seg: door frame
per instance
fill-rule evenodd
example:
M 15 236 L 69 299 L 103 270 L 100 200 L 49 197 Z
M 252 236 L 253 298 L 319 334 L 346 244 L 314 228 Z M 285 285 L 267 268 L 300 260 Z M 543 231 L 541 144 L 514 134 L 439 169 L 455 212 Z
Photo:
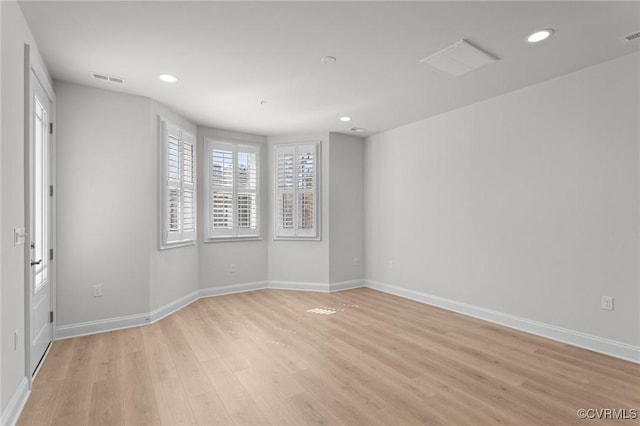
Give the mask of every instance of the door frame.
M 56 201 L 57 197 L 56 174 L 56 136 L 57 132 L 56 117 L 56 98 L 42 63 L 29 44 L 24 44 L 24 51 L 24 156 L 24 191 L 25 225 L 26 235 L 24 247 L 24 287 L 25 293 L 24 320 L 25 375 L 28 381 L 28 387 L 31 389 L 33 379 L 37 373 L 31 363 L 31 306 L 32 302 L 31 279 L 31 251 L 29 242 L 32 236 L 30 212 L 31 212 L 31 172 L 30 168 L 31 126 L 31 103 L 32 90 L 31 79 L 32 75 L 37 79 L 51 102 L 50 121 L 53 126 L 53 131 L 50 137 L 50 184 L 54 189 L 51 199 L 51 236 L 50 247 L 54 252 L 53 258 L 50 262 L 50 291 L 51 309 L 54 313 L 52 325 L 52 343 L 55 339 L 55 335 L 57 316 L 56 286 L 57 264 L 56 239 Z M 40 367 L 51 348 L 50 344 L 40 362 Z

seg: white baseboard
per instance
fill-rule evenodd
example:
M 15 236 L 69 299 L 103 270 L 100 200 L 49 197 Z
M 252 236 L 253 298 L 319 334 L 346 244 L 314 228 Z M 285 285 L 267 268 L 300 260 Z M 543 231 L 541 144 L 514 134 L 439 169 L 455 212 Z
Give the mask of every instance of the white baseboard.
M 199 289 L 191 293 L 158 308 L 148 313 L 138 314 L 92 321 L 58 326 L 56 327 L 55 336 L 56 340 L 82 336 L 140 326 L 154 323 L 203 297 L 209 297 L 255 290 L 267 288 L 267 281 L 261 282 L 247 283 L 202 289 Z
M 331 283 L 329 285 L 331 292 L 347 290 L 366 286 L 365 280 L 359 279 L 361 280 L 354 280 L 346 281 Z
M 364 286 L 364 280 L 354 280 L 334 283 L 319 283 L 276 281 L 266 281 L 252 282 L 200 289 L 147 313 L 105 319 L 65 325 L 57 326 L 54 339 L 58 340 L 111 331 L 150 324 L 154 323 L 201 298 L 232 294 L 269 288 L 274 289 L 282 289 L 302 291 L 312 291 L 325 292 L 345 290 Z
M 6 426 L 15 426 L 15 425 L 30 394 L 27 377 L 25 375 L 22 379 L 18 387 L 12 396 L 1 416 L 1 425 Z
M 217 287 L 211 287 L 199 290 L 199 298 L 218 296 L 250 291 L 258 290 L 267 288 L 267 281 L 260 281 L 258 282 L 253 282 L 230 285 L 223 286 Z
M 191 293 L 151 311 L 148 317 L 148 323 L 154 323 L 159 320 L 194 302 L 200 298 L 200 290 L 196 290 Z
M 326 292 L 330 292 L 330 284 L 328 283 L 299 282 L 282 281 L 268 281 L 268 288 L 273 289 L 288 290 L 305 291 Z
M 55 340 L 57 340 L 88 335 L 104 332 L 117 330 L 144 325 L 150 323 L 150 314 L 145 313 L 91 321 L 57 326 L 55 330 Z
M 339 291 L 361 287 L 365 286 L 365 281 L 361 279 L 359 280 L 354 280 L 331 283 L 294 282 L 284 281 L 268 281 L 268 288 L 273 289 L 304 291 L 329 292 Z
M 636 363 L 640 363 L 640 347 L 548 324 L 464 303 L 403 288 L 375 281 L 366 280 L 367 287 L 380 291 L 470 316 L 543 337 Z

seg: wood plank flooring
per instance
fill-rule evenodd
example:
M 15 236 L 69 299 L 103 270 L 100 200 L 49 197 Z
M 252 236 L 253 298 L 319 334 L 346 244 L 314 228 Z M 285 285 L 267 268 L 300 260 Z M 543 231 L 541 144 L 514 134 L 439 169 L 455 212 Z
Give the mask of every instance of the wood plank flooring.
M 153 325 L 54 342 L 35 383 L 18 425 L 328 425 L 471 425 L 508 424 L 519 425 L 602 424 L 601 420 L 580 420 L 575 413 L 581 408 L 640 409 L 640 366 L 631 363 L 368 289 L 363 288 L 329 294 L 323 293 L 263 290 L 200 300 Z M 337 311 L 329 315 L 307 312 L 315 307 Z M 639 424 L 638 420 L 610 420 L 609 424 Z

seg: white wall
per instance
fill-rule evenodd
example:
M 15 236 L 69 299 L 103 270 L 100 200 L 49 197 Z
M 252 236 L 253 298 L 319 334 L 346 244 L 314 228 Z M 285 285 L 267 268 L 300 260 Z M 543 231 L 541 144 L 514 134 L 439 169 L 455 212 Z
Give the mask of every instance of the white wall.
M 151 145 L 150 100 L 143 98 L 79 85 L 56 81 L 53 86 L 57 96 L 57 204 L 58 213 L 57 230 L 57 295 L 58 325 L 62 325 L 149 312 L 150 250 L 150 224 L 157 215 L 150 209 L 156 198 L 155 186 L 150 185 L 157 156 Z M 98 284 L 103 285 L 103 297 L 94 298 L 91 287 Z
M 273 198 L 274 178 L 273 167 L 274 161 L 272 153 L 274 144 L 313 141 L 321 141 L 321 180 L 322 184 L 321 197 L 321 241 L 297 241 L 273 240 L 274 230 L 273 215 L 269 214 L 268 253 L 268 276 L 270 281 L 278 281 L 304 283 L 330 283 L 329 263 L 329 142 L 330 138 L 328 133 L 316 134 L 288 136 L 276 136 L 268 138 L 269 152 L 269 176 L 268 180 L 269 196 L 269 212 L 273 211 Z
M 345 281 L 364 279 L 363 168 L 363 150 L 364 142 L 362 138 L 335 133 L 316 134 L 279 136 L 268 137 L 269 143 L 269 234 L 268 251 L 269 281 L 303 283 L 335 283 Z M 273 194 L 274 180 L 272 151 L 274 144 L 300 142 L 321 140 L 321 241 L 299 241 L 273 240 Z M 354 258 L 358 258 L 358 265 L 354 264 Z
M 640 342 L 639 246 L 639 145 L 640 55 L 633 54 L 536 85 L 370 137 L 365 149 L 366 278 L 638 346 Z M 615 311 L 600 310 L 600 295 L 615 296 Z M 391 260 L 395 261 L 395 269 L 388 268 Z
M 330 279 L 332 283 L 344 281 L 357 280 L 364 278 L 364 185 L 364 142 L 362 138 L 335 133 L 330 133 L 329 164 L 329 190 L 330 194 L 329 211 L 329 243 L 330 265 Z M 357 257 L 358 265 L 353 263 Z
M 227 285 L 267 281 L 267 248 L 269 215 L 266 207 L 268 194 L 267 173 L 267 137 L 202 127 L 198 131 L 198 183 L 199 187 L 198 228 L 200 267 L 200 288 L 218 287 Z M 205 167 L 205 138 L 218 138 L 230 140 L 258 143 L 262 145 L 261 180 L 262 184 L 261 193 L 262 200 L 261 221 L 263 239 L 258 241 L 206 242 L 206 222 L 204 200 L 205 182 L 207 174 Z M 234 264 L 236 269 L 235 273 L 230 272 L 230 264 Z
M 24 328 L 24 245 L 13 246 L 13 228 L 25 226 L 24 191 L 24 43 L 29 44 L 36 61 L 43 65 L 34 40 L 17 3 L 12 1 L 1 1 L 0 5 L 1 13 L 1 109 L 1 178 L 1 217 L 1 280 L 0 335 L 2 339 L 1 358 L 1 411 L 4 412 L 7 404 L 25 375 Z M 18 329 L 19 343 L 17 350 L 13 349 L 13 331 Z M 46 67 L 42 67 L 46 74 Z
M 58 326 L 136 314 L 144 314 L 198 290 L 198 268 L 199 258 L 197 245 L 159 250 L 160 168 L 161 144 L 158 132 L 158 116 L 163 117 L 197 136 L 197 126 L 161 104 L 146 98 L 57 81 L 54 87 L 58 97 L 58 211 L 63 213 L 58 215 Z M 93 298 L 92 287 L 97 284 L 103 285 L 103 297 Z
M 151 202 L 147 207 L 146 219 L 149 226 L 149 245 L 150 260 L 149 264 L 150 290 L 150 308 L 153 310 L 193 292 L 198 289 L 198 270 L 199 258 L 197 245 L 159 250 L 160 231 L 159 226 L 160 218 L 159 211 L 161 204 L 160 190 L 161 170 L 160 166 L 162 146 L 158 132 L 158 115 L 176 124 L 196 137 L 198 129 L 196 125 L 177 114 L 167 107 L 152 100 L 149 121 L 151 128 L 151 137 L 149 141 L 151 152 L 148 162 L 151 173 L 145 186 L 147 192 L 151 188 Z

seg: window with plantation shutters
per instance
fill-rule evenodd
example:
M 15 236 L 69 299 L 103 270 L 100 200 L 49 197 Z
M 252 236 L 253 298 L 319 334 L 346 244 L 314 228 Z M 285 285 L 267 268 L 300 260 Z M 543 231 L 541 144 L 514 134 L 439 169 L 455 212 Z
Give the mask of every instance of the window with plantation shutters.
M 229 239 L 260 238 L 260 204 L 259 181 L 260 146 L 246 143 L 207 139 L 207 157 L 206 166 L 208 171 L 207 188 L 207 238 L 212 241 Z
M 162 203 L 162 214 L 161 247 L 165 248 L 188 243 L 193 243 L 196 239 L 196 184 L 195 161 L 195 140 L 193 136 L 170 122 L 160 120 L 161 133 L 163 150 Z
M 320 237 L 318 221 L 319 215 L 318 183 L 319 167 L 319 142 L 314 142 L 307 143 L 278 145 L 274 145 L 275 173 L 275 225 L 274 238 L 317 239 Z

